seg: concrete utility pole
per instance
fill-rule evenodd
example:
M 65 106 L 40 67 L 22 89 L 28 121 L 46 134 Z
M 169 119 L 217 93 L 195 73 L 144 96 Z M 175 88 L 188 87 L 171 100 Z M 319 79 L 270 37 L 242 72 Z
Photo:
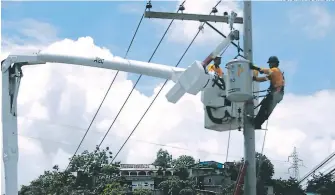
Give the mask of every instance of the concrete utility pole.
M 296 147 L 294 147 L 294 150 L 292 154 L 291 154 L 288 158 L 289 163 L 291 158 L 293 162 L 292 161 L 292 166 L 288 168 L 289 173 L 292 168 L 293 170 L 293 177 L 297 180 L 299 180 L 299 166 L 303 166 L 304 165 L 298 163 L 303 161 L 302 160 L 298 158 L 298 154 L 296 150 Z
M 248 164 L 244 181 L 244 195 L 256 195 L 256 171 L 255 148 L 255 129 L 249 118 L 254 116 L 254 103 L 252 98 L 249 101 L 245 103 L 244 126 L 244 158 L 248 163 Z M 147 18 L 173 19 L 176 20 L 186 20 L 206 22 L 221 22 L 228 23 L 228 16 L 223 16 L 215 15 L 215 16 L 195 14 L 174 13 L 158 12 L 146 11 L 145 16 Z M 244 1 L 244 18 L 238 17 L 234 20 L 234 23 L 244 24 L 244 33 L 243 37 L 244 43 L 244 55 L 249 61 L 253 62 L 252 43 L 252 23 L 251 14 L 252 10 L 251 7 L 252 1 Z M 254 84 L 250 83 L 250 88 L 252 88 Z
M 256 195 L 256 171 L 255 148 L 255 130 L 253 125 L 250 121 L 250 118 L 246 116 L 254 117 L 254 107 L 253 98 L 245 103 L 245 109 L 244 107 L 245 112 L 244 117 L 244 126 L 243 130 L 244 136 L 244 153 L 245 159 L 248 163 L 244 183 L 244 195 Z M 243 35 L 244 47 L 244 56 L 251 62 L 253 61 L 252 38 L 252 12 L 251 1 L 244 1 L 243 11 L 244 23 L 244 31 Z M 252 88 L 252 83 L 250 83 L 250 88 Z

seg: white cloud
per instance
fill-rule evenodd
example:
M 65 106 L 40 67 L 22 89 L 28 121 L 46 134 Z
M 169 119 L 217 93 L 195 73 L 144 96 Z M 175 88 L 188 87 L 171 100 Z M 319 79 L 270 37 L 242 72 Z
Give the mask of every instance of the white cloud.
M 25 67 L 19 98 L 19 111 L 20 119 L 36 118 L 40 120 L 20 120 L 19 126 L 20 142 L 20 171 L 19 180 L 20 184 L 25 184 L 39 175 L 46 169 L 51 169 L 55 163 L 59 163 L 62 169 L 66 164 L 66 159 L 74 152 L 105 92 L 115 73 L 115 71 L 61 64 L 48 64 L 44 65 Z M 199 96 L 186 95 L 178 104 L 167 103 L 164 95 L 173 84 L 169 83 L 155 103 L 117 159 L 125 163 L 152 163 L 156 152 L 164 144 L 172 147 L 166 147 L 176 157 L 181 154 L 193 155 L 195 159 L 225 161 L 228 133 L 220 133 L 203 129 L 203 111 Z M 335 92 L 325 90 L 309 96 L 299 96 L 292 94 L 287 94 L 282 102 L 274 112 L 270 120 L 265 148 L 265 154 L 270 157 L 275 165 L 278 176 L 283 176 L 290 164 L 284 162 L 296 146 L 307 167 L 311 168 L 328 155 L 328 148 L 335 143 L 330 137 L 335 137 L 331 125 L 333 117 Z M 92 150 L 101 141 L 103 134 L 111 123 L 133 85 L 131 81 L 127 79 L 127 73 L 120 73 L 107 98 L 97 118 L 80 151 L 87 149 Z M 148 97 L 136 90 L 111 130 L 103 145 L 110 146 L 114 154 L 132 130 L 154 96 L 158 91 L 158 85 L 153 96 Z M 61 40 L 43 48 L 50 52 L 85 56 L 92 55 L 113 56 L 107 49 L 96 46 L 91 37 L 82 37 L 77 40 Z M 229 160 L 237 160 L 243 156 L 243 133 L 235 131 L 231 135 L 231 144 L 229 154 Z M 261 149 L 263 132 L 256 132 L 257 151 Z M 16 48 L 25 49 L 18 43 L 16 47 L 8 47 L 6 52 L 15 52 Z M 53 121 L 49 124 L 39 122 L 41 120 Z M 302 174 L 309 169 L 301 169 Z M 28 139 L 28 137 L 33 137 L 41 139 Z M 29 44 L 25 47 L 30 48 Z
M 194 21 L 175 21 L 173 25 L 169 34 L 169 40 L 172 41 L 184 43 L 188 43 L 192 40 L 198 29 L 200 25 L 200 22 Z M 218 0 L 193 0 L 191 1 L 186 1 L 184 5 L 185 9 L 184 13 L 209 14 L 213 7 L 217 4 Z M 218 12 L 216 15 L 223 15 L 223 12 L 227 11 L 230 14 L 231 11 L 235 11 L 239 17 L 243 17 L 243 13 L 239 2 L 235 1 L 223 1 L 217 6 Z M 196 42 L 200 44 L 207 44 L 210 42 L 216 41 L 222 39 L 221 35 L 220 35 L 212 29 L 206 25 L 204 27 L 204 33 L 199 34 L 201 35 L 197 38 Z M 211 23 L 212 25 L 221 31 L 222 29 L 223 34 L 227 35 L 229 32 L 229 25 L 222 23 Z M 176 11 L 179 6 L 183 1 L 179 0 L 177 3 Z M 242 25 L 237 24 L 235 27 L 240 30 L 241 30 Z
M 309 36 L 310 38 L 315 39 L 319 39 L 324 37 L 330 33 L 335 26 L 334 17 L 335 19 L 335 13 L 330 12 L 326 7 L 318 5 L 313 5 L 311 6 L 303 6 L 292 10 L 288 12 L 289 21 L 293 26 L 294 24 L 295 30 L 301 30 Z

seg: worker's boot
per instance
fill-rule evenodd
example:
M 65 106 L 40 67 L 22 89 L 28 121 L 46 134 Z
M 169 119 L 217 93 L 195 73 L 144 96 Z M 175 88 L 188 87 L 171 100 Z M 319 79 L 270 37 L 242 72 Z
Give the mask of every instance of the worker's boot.
M 253 124 L 255 129 L 262 129 L 262 123 L 263 125 L 261 118 L 262 116 L 261 115 L 257 115 L 254 119 L 254 120 Z

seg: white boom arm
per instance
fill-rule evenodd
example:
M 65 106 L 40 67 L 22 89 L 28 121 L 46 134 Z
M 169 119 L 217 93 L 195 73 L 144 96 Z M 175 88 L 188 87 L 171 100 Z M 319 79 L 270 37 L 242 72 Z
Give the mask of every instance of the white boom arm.
M 91 67 L 104 68 L 140 74 L 171 80 L 177 84 L 170 90 L 166 96 L 169 102 L 175 103 L 186 93 L 195 95 L 207 86 L 212 86 L 212 82 L 210 76 L 206 73 L 205 66 L 203 62 L 196 61 L 186 69 L 173 67 L 165 65 L 144 62 L 124 59 L 117 57 L 113 57 L 109 59 L 105 59 L 100 57 L 83 57 L 64 55 L 58 55 L 41 52 L 30 55 L 11 55 L 1 62 L 2 78 L 2 108 L 3 154 L 3 158 L 5 169 L 5 187 L 6 195 L 13 195 L 18 193 L 18 182 L 17 180 L 18 174 L 17 170 L 18 166 L 18 142 L 17 119 L 17 99 L 20 82 L 22 75 L 21 67 L 25 65 L 30 65 L 45 64 L 49 62 L 71 64 Z M 229 46 L 234 37 L 230 34 L 226 40 L 225 38 L 211 54 L 218 53 L 223 49 Z M 211 59 L 206 59 L 209 63 Z
M 91 67 L 95 67 L 122 71 L 136 73 L 171 80 L 177 82 L 180 75 L 185 69 L 172 67 L 170 66 L 124 59 L 117 57 L 113 57 L 110 59 L 84 57 L 60 55 L 56 55 L 40 52 L 40 53 L 29 55 L 10 55 L 1 63 L 2 77 L 2 120 L 3 142 L 3 157 L 5 172 L 5 188 L 6 194 L 11 195 L 18 194 L 18 179 L 17 181 L 18 174 L 17 170 L 18 166 L 18 141 L 17 118 L 17 98 L 22 75 L 21 66 L 28 65 L 45 64 L 49 62 L 72 64 Z
M 100 57 L 88 57 L 74 56 L 64 55 L 50 54 L 41 52 L 36 54 L 30 55 L 18 55 L 16 56 L 12 55 L 7 58 L 4 63 L 2 67 L 2 71 L 6 71 L 9 67 L 15 63 L 18 63 L 23 65 L 27 65 L 44 64 L 49 62 L 56 63 L 72 64 L 77 65 L 100 68 L 116 70 L 146 75 L 155 77 L 159 78 L 168 79 L 176 82 L 179 76 L 185 69 L 158 64 L 152 63 L 148 63 L 140 61 L 130 60 L 124 59 L 116 56 L 109 59 L 105 59 Z
M 209 74 L 207 74 L 206 68 L 209 63 L 219 54 L 220 54 L 222 50 L 225 50 L 238 35 L 238 31 L 231 31 L 231 33 L 220 43 L 218 45 L 211 53 L 203 62 L 196 61 L 182 73 L 176 83 L 166 95 L 167 100 L 170 102 L 175 103 L 180 100 L 181 97 L 186 93 L 195 95 L 206 87 L 211 79 Z

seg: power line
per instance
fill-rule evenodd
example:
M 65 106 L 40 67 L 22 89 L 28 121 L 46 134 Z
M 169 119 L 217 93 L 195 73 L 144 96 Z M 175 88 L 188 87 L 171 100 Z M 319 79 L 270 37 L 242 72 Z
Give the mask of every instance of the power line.
M 143 140 L 131 138 L 130 140 L 137 142 L 140 142 L 153 145 L 182 150 L 194 152 L 196 152 L 208 154 L 220 156 L 227 156 L 227 154 L 221 153 L 210 152 L 202 150 L 193 150 L 186 148 L 171 145 L 159 143 Z M 74 130 L 80 132 L 84 132 L 87 130 L 84 128 L 78 127 L 71 125 L 56 123 L 52 121 L 44 120 L 39 120 L 39 119 L 26 116 L 18 116 L 29 120 L 32 120 L 52 125 L 57 126 L 69 128 L 70 130 Z M 30 139 L 37 140 L 45 142 L 50 142 L 71 146 L 77 146 L 77 144 L 70 143 L 66 142 L 63 142 L 45 138 L 32 136 L 21 134 L 19 132 L 18 136 Z M 284 163 L 288 163 L 289 162 L 281 160 L 273 159 L 269 159 L 274 162 Z M 98 134 L 102 134 L 104 132 L 93 131 L 92 133 Z M 231 157 L 238 158 L 242 158 L 242 156 L 234 156 L 230 155 Z M 117 136 L 117 137 L 121 138 L 125 138 L 122 136 Z
M 122 150 L 125 145 L 133 134 L 142 120 L 145 116 L 157 98 L 166 84 L 167 84 L 168 80 L 166 80 L 163 84 L 162 86 L 152 101 L 149 105 L 147 109 L 146 109 L 144 113 L 127 138 L 118 151 L 112 160 L 111 163 L 115 160 L 118 155 Z M 188 51 L 191 46 L 194 42 L 197 37 L 202 29 L 201 27 L 203 27 L 205 23 L 202 23 L 202 26 L 198 28 L 198 30 L 196 34 L 184 52 L 179 60 L 175 66 L 176 67 L 178 66 Z M 221 0 L 213 7 L 216 8 L 221 2 Z M 211 9 L 213 10 L 209 13 L 212 14 L 214 9 Z M 183 4 L 185 2 L 184 0 Z
M 119 115 L 123 109 L 133 92 L 143 75 L 141 74 L 138 78 L 131 90 L 123 104 L 117 114 L 112 123 L 105 134 L 98 146 L 99 147 L 100 147 L 110 131 L 117 119 Z M 167 28 L 158 44 L 155 49 L 148 61 L 148 63 L 151 62 L 152 59 L 161 43 L 167 32 L 171 26 L 171 25 L 173 21 L 172 20 L 170 24 Z M 181 5 L 182 5 L 186 2 L 184 0 Z M 178 10 L 177 12 L 181 11 L 180 10 L 180 6 Z
M 316 171 L 322 167 L 330 160 L 335 156 L 335 152 L 334 152 L 327 157 L 318 165 L 309 172 L 301 179 L 300 179 L 298 183 L 300 184 L 301 183 L 306 179 L 312 174 L 316 172 Z
M 187 148 L 170 145 L 166 144 L 158 143 L 150 141 L 143 140 L 131 138 L 130 141 L 141 142 L 147 144 L 158 146 L 175 149 L 179 150 L 183 150 L 192 152 L 196 152 L 200 153 L 209 154 L 217 156 L 225 156 L 228 154 L 220 153 L 210 152 L 203 150 L 198 149 L 194 150 Z M 76 146 L 76 144 L 74 144 L 67 142 L 58 141 L 50 139 L 48 139 L 40 137 L 31 136 L 18 133 L 17 135 L 28 139 L 37 140 L 42 142 L 46 142 L 50 143 L 50 142 L 64 145 L 71 146 Z M 286 161 L 274 159 L 270 159 L 271 161 L 281 163 L 289 163 Z M 235 159 L 242 158 L 242 156 L 235 156 L 229 155 L 232 157 L 237 158 Z M 119 136 L 119 138 L 124 138 L 120 136 Z
M 105 94 L 100 104 L 91 121 L 87 129 L 78 146 L 75 152 L 71 158 L 69 163 L 66 169 L 67 170 L 71 164 L 74 158 L 83 142 L 87 135 L 94 121 L 102 106 L 107 96 L 108 95 L 111 88 L 114 83 L 115 80 L 119 72 L 120 71 L 117 71 Z M 136 37 L 138 30 L 141 24 L 144 17 L 144 12 L 143 14 L 139 22 L 134 34 L 133 35 L 132 39 L 129 45 L 124 58 L 126 58 L 128 54 L 133 42 L 135 37 Z M 144 11 L 145 12 L 146 11 L 148 6 L 147 5 Z M 149 3 L 151 2 L 150 0 Z

